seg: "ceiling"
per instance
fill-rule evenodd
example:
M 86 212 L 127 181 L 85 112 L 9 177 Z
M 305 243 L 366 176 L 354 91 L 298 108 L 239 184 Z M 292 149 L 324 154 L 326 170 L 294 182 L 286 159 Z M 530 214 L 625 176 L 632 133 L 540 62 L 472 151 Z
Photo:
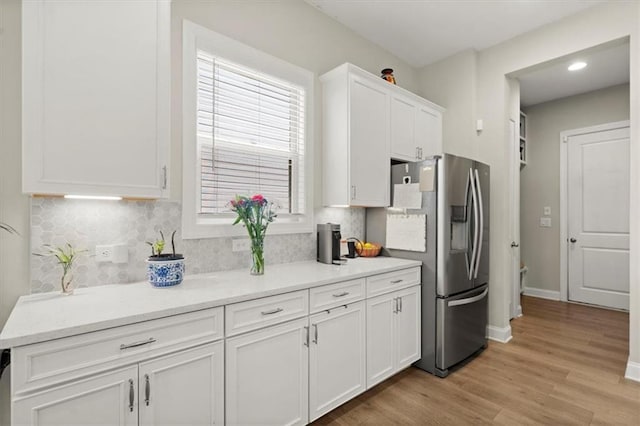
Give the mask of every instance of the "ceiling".
M 304 0 L 363 37 L 373 42 L 417 68 L 422 67 L 468 49 L 482 50 L 598 4 L 612 0 L 370 0 Z M 570 56 L 519 76 L 521 83 L 521 103 L 526 106 L 611 86 L 629 81 L 629 43 Z M 573 73 L 567 72 L 568 61 L 579 57 L 589 63 L 586 69 Z
M 629 82 L 630 78 L 630 60 L 629 43 L 625 42 L 612 47 L 573 54 L 559 60 L 551 64 L 519 76 L 520 88 L 521 106 L 525 107 L 556 99 L 588 92 L 595 90 Z M 567 70 L 568 65 L 577 61 L 587 62 L 587 67 L 581 70 L 572 72 Z

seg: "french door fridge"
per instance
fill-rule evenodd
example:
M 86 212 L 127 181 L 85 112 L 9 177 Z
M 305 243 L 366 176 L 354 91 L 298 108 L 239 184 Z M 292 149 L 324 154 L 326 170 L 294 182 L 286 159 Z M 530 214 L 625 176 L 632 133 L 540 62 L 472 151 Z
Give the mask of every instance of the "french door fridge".
M 367 208 L 366 221 L 367 240 L 382 243 L 385 255 L 422 261 L 422 358 L 414 365 L 444 378 L 451 368 L 471 357 L 486 346 L 486 334 L 489 273 L 489 166 L 473 160 L 446 154 L 419 162 L 393 165 L 391 175 L 391 208 Z

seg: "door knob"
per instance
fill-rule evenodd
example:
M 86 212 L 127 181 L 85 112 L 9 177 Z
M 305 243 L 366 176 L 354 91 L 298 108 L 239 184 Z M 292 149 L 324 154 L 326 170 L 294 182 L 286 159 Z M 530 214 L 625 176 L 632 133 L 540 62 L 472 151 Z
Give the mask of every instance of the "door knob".
M 569 242 L 570 241 L 572 243 L 576 243 L 577 241 L 578 240 L 574 238 L 570 238 Z
M 515 242 L 512 242 L 511 245 L 512 248 L 520 247 L 518 246 L 520 245 Z

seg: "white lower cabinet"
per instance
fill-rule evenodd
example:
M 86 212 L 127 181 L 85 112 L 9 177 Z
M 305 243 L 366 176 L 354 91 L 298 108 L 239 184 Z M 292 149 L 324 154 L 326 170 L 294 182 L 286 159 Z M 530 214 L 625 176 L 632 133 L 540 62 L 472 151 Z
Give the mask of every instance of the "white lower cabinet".
M 365 365 L 365 307 L 364 300 L 356 303 L 339 307 L 310 316 L 309 378 L 309 390 L 310 422 L 314 420 L 354 397 L 366 389 Z
M 414 267 L 314 288 L 265 297 L 214 308 L 13 348 L 15 357 L 12 363 L 12 425 L 61 426 L 117 425 L 122 426 L 304 425 L 317 419 L 420 358 L 420 301 L 419 268 Z M 223 315 L 228 337 L 223 341 Z
M 421 336 L 420 285 L 382 295 L 367 300 L 367 389 L 375 385 L 421 358 Z
M 303 425 L 308 423 L 308 386 L 309 382 L 308 367 L 308 316 L 300 319 L 226 339 L 226 425 Z
M 137 365 L 103 374 L 77 381 L 67 385 L 54 388 L 25 397 L 15 398 L 12 405 L 12 425 L 17 426 L 29 425 L 38 426 L 56 426 L 65 425 L 69 426 L 108 425 L 126 426 L 138 424 L 138 410 L 136 396 L 138 385 L 138 370 Z
M 93 376 L 22 397 L 13 398 L 12 422 L 14 426 L 30 425 L 45 426 L 76 425 L 80 426 L 97 425 L 182 425 L 199 426 L 224 424 L 224 359 L 223 342 L 219 341 L 158 358 L 106 373 Z
M 220 341 L 139 364 L 139 383 L 138 400 L 140 425 L 172 426 L 182 425 L 199 426 L 224 424 L 224 344 Z

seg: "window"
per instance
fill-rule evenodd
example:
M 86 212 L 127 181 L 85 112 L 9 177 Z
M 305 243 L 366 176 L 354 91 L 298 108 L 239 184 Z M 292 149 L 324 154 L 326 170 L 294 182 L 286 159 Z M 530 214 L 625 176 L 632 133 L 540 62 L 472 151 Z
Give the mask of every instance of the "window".
M 237 194 L 249 195 L 260 193 L 277 205 L 278 218 L 269 228 L 271 233 L 312 232 L 312 182 L 313 170 L 310 121 L 313 90 L 313 77 L 311 73 L 196 25 L 185 21 L 184 25 L 183 78 L 183 233 L 186 238 L 235 235 L 245 235 L 242 227 L 230 227 L 235 215 L 230 212 L 228 203 Z

